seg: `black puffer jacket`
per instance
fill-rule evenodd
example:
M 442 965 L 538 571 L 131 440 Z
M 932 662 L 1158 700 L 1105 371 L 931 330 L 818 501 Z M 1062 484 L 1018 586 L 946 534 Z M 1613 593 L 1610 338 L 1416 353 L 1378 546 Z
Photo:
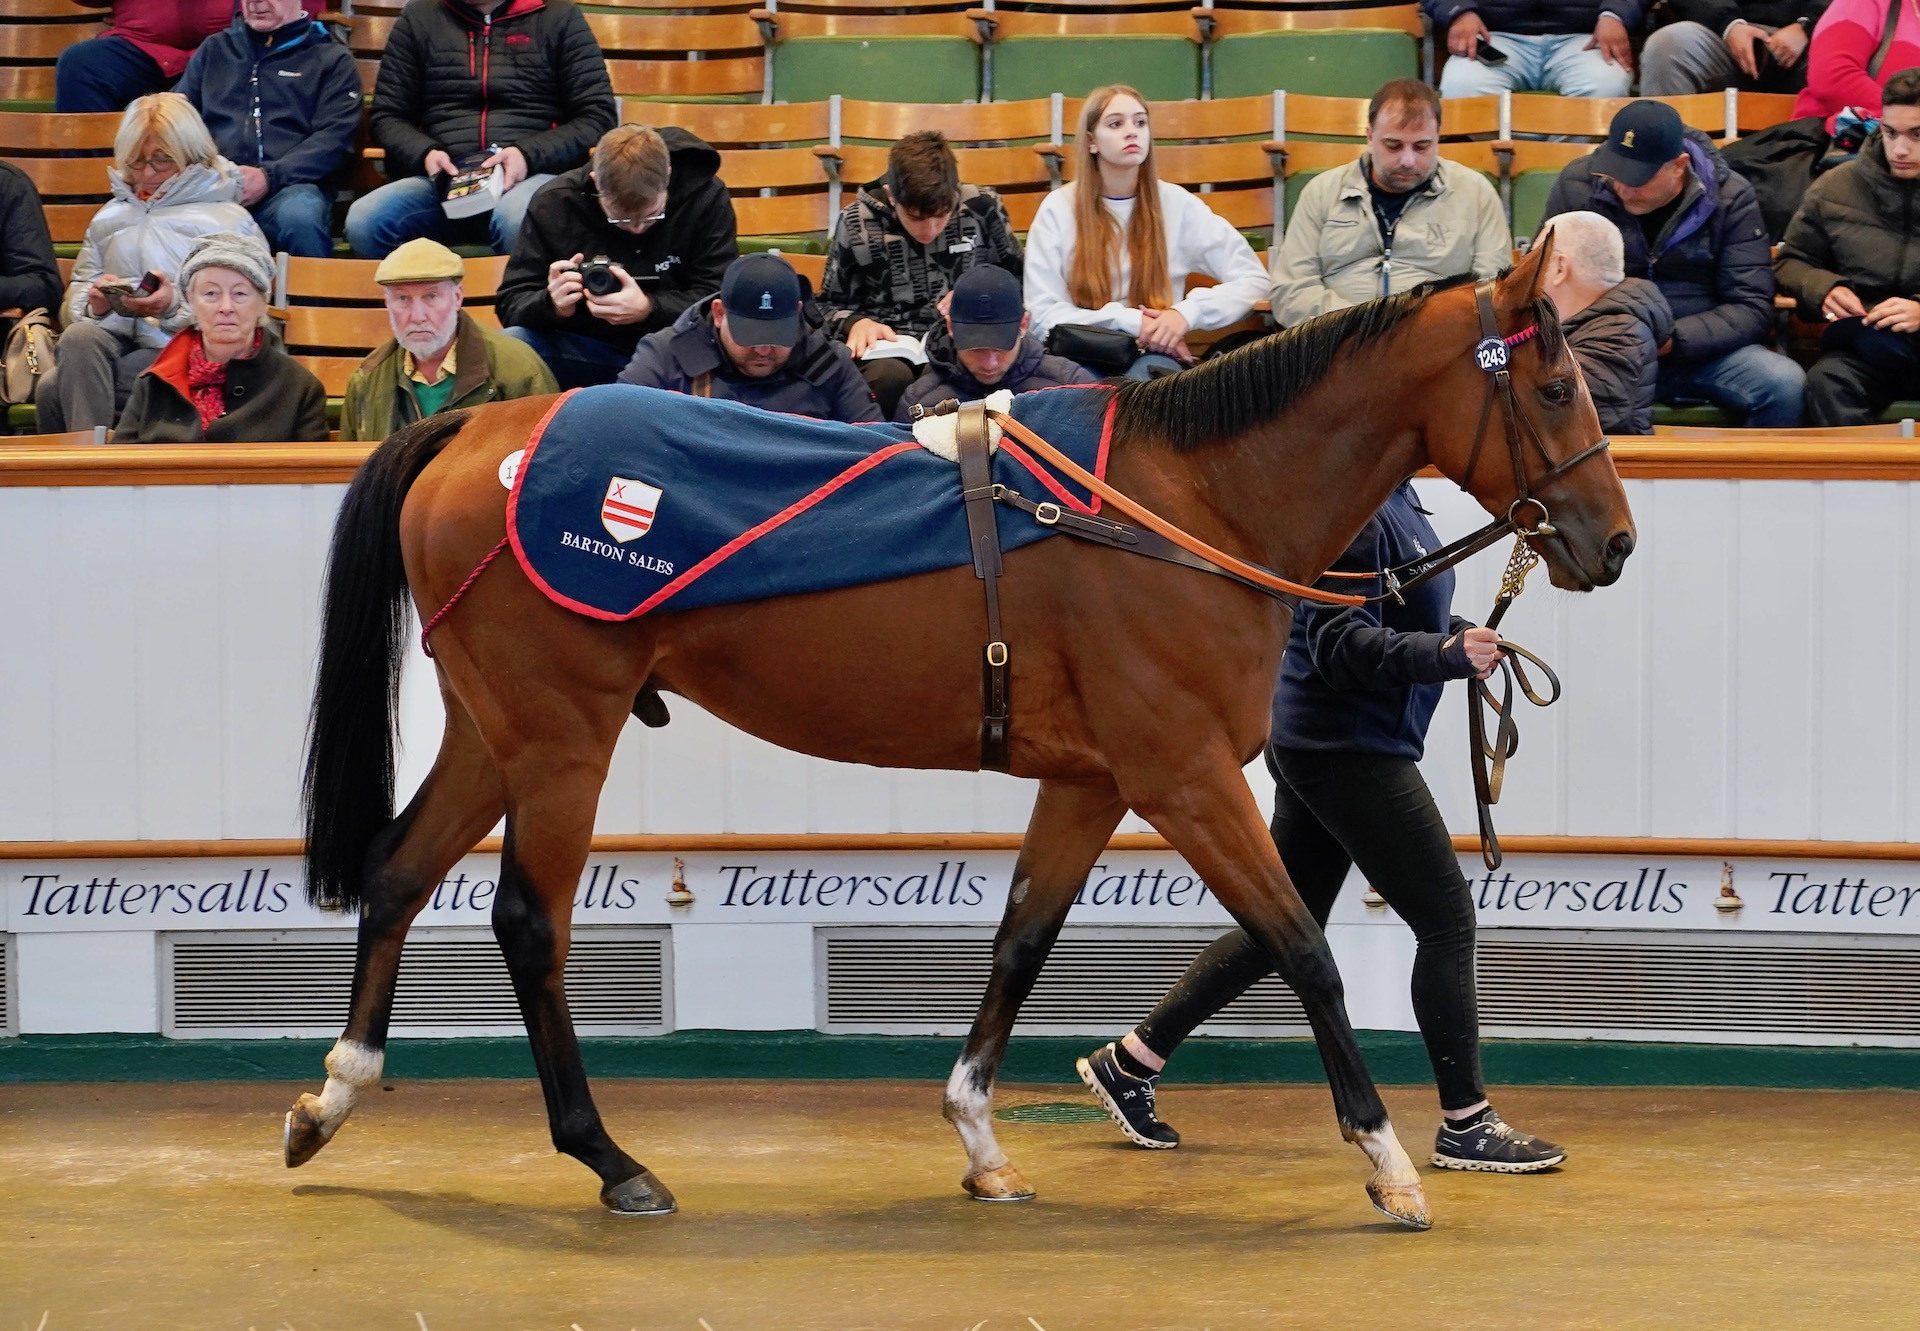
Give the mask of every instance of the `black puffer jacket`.
M 1659 361 L 1658 349 L 1672 333 L 1674 322 L 1670 308 L 1657 286 L 1644 279 L 1630 277 L 1601 295 L 1592 305 L 1566 321 L 1563 328 L 1592 398 L 1604 432 L 1635 435 L 1650 435 Z
M 519 147 L 532 174 L 559 173 L 584 163 L 599 138 L 616 124 L 617 112 L 602 53 L 583 16 L 569 0 L 510 0 L 487 17 L 458 0 L 410 0 L 390 35 L 382 56 L 370 117 L 371 139 L 386 152 L 386 172 L 392 180 L 422 174 L 425 155 L 438 147 L 457 160 L 488 146 Z
M 1920 181 L 1895 179 L 1888 168 L 1882 140 L 1875 134 L 1855 160 L 1822 174 L 1813 184 L 1787 228 L 1777 267 L 1780 288 L 1797 299 L 1805 316 L 1813 317 L 1835 285 L 1848 285 L 1869 309 L 1888 297 L 1920 298 Z
M 555 329 L 592 336 L 630 353 L 641 337 L 672 325 L 691 303 L 718 292 L 726 268 L 738 254 L 735 215 L 728 191 L 716 175 L 720 154 L 690 132 L 668 126 L 658 131 L 669 151 L 670 169 L 665 219 L 637 235 L 608 224 L 586 165 L 562 174 L 541 188 L 531 200 L 498 294 L 497 305 L 503 325 Z M 653 301 L 653 311 L 642 322 L 617 326 L 592 316 L 583 300 L 566 319 L 556 313 L 546 288 L 550 265 L 578 253 L 590 258 L 603 254 L 633 275 Z
M 1681 364 L 1696 365 L 1765 340 L 1772 327 L 1774 284 L 1769 239 L 1751 184 L 1730 169 L 1705 136 L 1689 128 L 1684 142 L 1692 166 L 1679 203 L 1650 247 L 1639 218 L 1628 213 L 1613 190 L 1593 174 L 1591 153 L 1563 168 L 1545 206 L 1545 217 L 1587 208 L 1614 221 L 1623 238 L 1626 275 L 1652 279 L 1665 297 L 1674 315 L 1672 356 Z

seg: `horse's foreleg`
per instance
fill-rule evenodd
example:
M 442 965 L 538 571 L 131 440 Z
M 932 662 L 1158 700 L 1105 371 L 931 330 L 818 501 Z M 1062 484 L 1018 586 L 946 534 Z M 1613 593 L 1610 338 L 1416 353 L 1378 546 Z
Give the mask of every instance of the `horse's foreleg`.
M 963 1188 L 979 1200 L 1012 1201 L 1032 1199 L 1033 1189 L 1000 1149 L 991 1125 L 991 1090 L 1016 1017 L 1056 939 L 1073 900 L 1126 810 L 1111 783 L 1042 782 L 1015 870 L 1006 910 L 994 941 L 992 969 L 982 1004 L 946 1089 L 943 1112 L 959 1133 L 970 1160 Z
M 1430 1227 L 1430 1212 L 1415 1168 L 1397 1140 L 1357 1042 L 1344 1006 L 1344 989 L 1325 936 L 1294 889 L 1238 765 L 1224 753 L 1200 770 L 1157 771 L 1123 787 L 1133 808 L 1158 829 L 1199 874 L 1238 923 L 1268 951 L 1305 1010 L 1326 1069 L 1342 1135 L 1363 1149 L 1375 1168 L 1366 1190 L 1377 1209 L 1416 1230 Z
M 545 761 L 519 764 L 526 780 L 514 782 L 500 880 L 492 921 L 526 1025 L 549 1116 L 551 1138 L 556 1149 L 581 1161 L 602 1179 L 601 1202 L 621 1214 L 665 1214 L 677 1208 L 667 1187 L 611 1141 L 593 1102 L 565 994 L 564 980 L 574 893 L 590 848 L 593 818 L 606 766 L 588 773 L 581 755 L 548 752 Z
M 447 872 L 499 818 L 504 804 L 499 776 L 465 709 L 443 688 L 448 717 L 442 744 L 431 772 L 406 809 L 378 835 L 367 856 L 348 1022 L 325 1062 L 328 1078 L 320 1095 L 302 1094 L 285 1118 L 284 1142 L 287 1167 L 298 1167 L 319 1152 L 343 1124 L 361 1092 L 381 1077 L 399 963 L 409 926 Z

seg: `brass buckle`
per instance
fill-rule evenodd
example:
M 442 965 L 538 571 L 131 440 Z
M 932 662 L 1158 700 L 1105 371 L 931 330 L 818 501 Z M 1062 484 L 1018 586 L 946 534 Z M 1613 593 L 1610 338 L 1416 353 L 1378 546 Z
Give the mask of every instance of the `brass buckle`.
M 1036 522 L 1043 525 L 1056 525 L 1062 517 L 1062 510 L 1059 504 L 1047 500 L 1036 505 L 1033 516 Z
M 994 641 L 986 645 L 986 660 L 989 665 L 995 667 L 1004 667 L 1008 661 L 1008 649 L 1005 641 Z

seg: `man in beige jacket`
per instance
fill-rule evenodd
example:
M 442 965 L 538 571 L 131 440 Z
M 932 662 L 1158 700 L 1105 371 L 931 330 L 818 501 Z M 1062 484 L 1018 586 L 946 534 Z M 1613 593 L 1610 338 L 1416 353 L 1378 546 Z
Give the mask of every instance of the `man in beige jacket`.
M 1431 87 L 1411 78 L 1383 84 L 1370 103 L 1366 152 L 1347 167 L 1322 173 L 1306 186 L 1270 262 L 1272 314 L 1282 327 L 1432 280 L 1470 274 L 1488 280 L 1510 265 L 1511 235 L 1498 195 L 1485 176 L 1439 158 L 1441 100 Z

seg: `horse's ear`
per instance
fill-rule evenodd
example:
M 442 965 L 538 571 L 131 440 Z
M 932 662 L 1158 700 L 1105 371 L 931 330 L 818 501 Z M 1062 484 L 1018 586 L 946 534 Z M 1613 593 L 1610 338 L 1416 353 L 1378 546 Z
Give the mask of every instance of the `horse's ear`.
M 1554 245 L 1555 233 L 1550 228 L 1535 243 L 1527 255 L 1509 271 L 1499 284 L 1499 293 L 1507 307 L 1517 309 L 1531 306 L 1541 295 Z

